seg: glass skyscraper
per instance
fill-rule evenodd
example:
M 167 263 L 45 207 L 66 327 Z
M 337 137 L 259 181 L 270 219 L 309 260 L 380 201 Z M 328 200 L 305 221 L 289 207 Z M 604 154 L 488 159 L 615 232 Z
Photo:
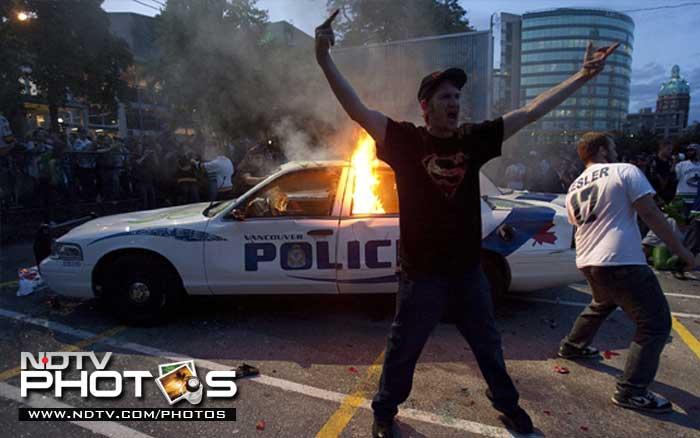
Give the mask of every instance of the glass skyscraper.
M 621 46 L 607 59 L 604 71 L 546 116 L 524 130 L 523 140 L 529 145 L 540 148 L 571 144 L 575 143 L 582 133 L 592 130 L 605 131 L 620 131 L 628 111 L 633 43 L 634 22 L 628 15 L 614 11 L 597 9 L 560 8 L 551 10 L 525 13 L 522 17 L 521 88 L 521 103 L 525 104 L 541 93 L 563 81 L 580 69 L 588 40 L 592 41 L 595 47 L 607 46 L 615 42 L 621 42 Z

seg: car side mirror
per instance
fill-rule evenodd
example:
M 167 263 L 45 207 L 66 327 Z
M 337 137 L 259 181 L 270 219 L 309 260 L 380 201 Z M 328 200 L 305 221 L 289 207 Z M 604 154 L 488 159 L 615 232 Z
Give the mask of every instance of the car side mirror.
M 245 218 L 245 213 L 243 210 L 237 209 L 233 209 L 230 214 L 230 215 L 234 220 L 239 221 L 243 221 Z

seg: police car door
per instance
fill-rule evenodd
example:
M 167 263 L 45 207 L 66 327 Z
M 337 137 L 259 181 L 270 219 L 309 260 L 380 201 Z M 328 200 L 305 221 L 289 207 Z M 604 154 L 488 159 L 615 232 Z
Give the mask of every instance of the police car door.
M 336 246 L 344 172 L 344 168 L 339 166 L 303 168 L 282 174 L 236 202 L 235 207 L 217 220 L 210 221 L 207 231 L 227 239 L 207 241 L 205 247 L 205 264 L 209 286 L 213 294 L 264 293 L 337 293 L 336 276 Z
M 349 171 L 348 183 L 341 216 L 338 249 L 338 286 L 341 293 L 385 293 L 396 292 L 398 283 L 396 278 L 399 230 L 399 208 L 394 173 L 388 166 L 377 168 L 379 180 L 376 194 L 381 205 L 380 209 L 375 208 L 373 212 L 361 211 L 353 198 L 355 184 L 353 170 Z

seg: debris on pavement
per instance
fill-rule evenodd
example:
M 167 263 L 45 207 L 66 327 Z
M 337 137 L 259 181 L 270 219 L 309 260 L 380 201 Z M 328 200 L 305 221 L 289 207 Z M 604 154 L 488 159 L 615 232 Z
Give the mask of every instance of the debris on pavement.
M 255 367 L 248 364 L 244 363 L 233 369 L 235 371 L 236 375 L 234 379 L 237 379 L 245 377 L 259 374 L 259 370 Z
M 55 295 L 50 297 L 49 298 L 46 302 L 52 309 L 59 309 L 61 306 L 61 302 L 59 296 Z
M 358 372 L 357 368 L 353 367 L 349 367 L 348 370 L 349 372 L 356 373 Z
M 18 270 L 19 283 L 19 287 L 15 296 L 25 296 L 47 287 L 40 274 L 37 265 L 29 268 L 22 268 Z
M 261 431 L 265 429 L 265 422 L 264 420 L 260 420 L 256 425 L 256 430 L 260 430 Z
M 610 359 L 615 356 L 619 356 L 621 354 L 619 353 L 608 350 L 607 350 L 603 352 L 603 357 L 604 355 L 605 359 Z
M 570 370 L 566 367 L 565 367 L 557 365 L 553 368 L 555 372 L 562 374 L 569 374 L 570 372 Z
M 585 426 L 580 426 L 580 429 L 585 432 L 588 432 L 589 428 Z

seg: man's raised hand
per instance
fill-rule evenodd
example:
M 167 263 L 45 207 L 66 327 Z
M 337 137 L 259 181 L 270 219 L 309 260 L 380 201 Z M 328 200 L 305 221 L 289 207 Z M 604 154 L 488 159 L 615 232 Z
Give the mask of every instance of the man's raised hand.
M 327 54 L 331 46 L 333 46 L 335 42 L 334 32 L 331 26 L 333 21 L 339 13 L 339 9 L 336 9 L 324 22 L 315 29 L 315 46 L 317 59 Z
M 620 42 L 616 42 L 610 46 L 601 47 L 593 51 L 593 43 L 589 42 L 587 46 L 584 58 L 583 66 L 581 71 L 587 79 L 591 79 L 601 72 L 603 70 L 605 62 L 608 56 L 614 52 L 620 44 Z

